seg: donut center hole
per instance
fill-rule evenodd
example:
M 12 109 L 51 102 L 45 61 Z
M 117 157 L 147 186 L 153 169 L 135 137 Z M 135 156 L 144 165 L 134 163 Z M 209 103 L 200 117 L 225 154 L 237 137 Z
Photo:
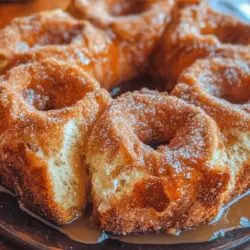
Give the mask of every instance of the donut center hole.
M 60 82 L 46 81 L 42 83 L 33 83 L 28 86 L 23 92 L 23 96 L 26 101 L 31 105 L 40 111 L 45 111 L 61 109 L 72 106 L 84 97 L 86 93 L 86 89 L 82 86 L 76 86 L 76 84 L 70 83 Z
M 240 66 L 238 67 L 230 67 L 230 64 L 220 68 L 216 68 L 216 72 L 212 69 L 210 75 L 208 76 L 205 74 L 203 77 L 203 82 L 205 82 L 205 86 L 209 93 L 210 93 L 216 97 L 221 98 L 233 104 L 245 104 L 249 102 L 250 98 L 250 73 L 245 73 L 250 71 L 250 69 L 246 70 L 247 65 L 242 63 L 239 61 L 234 63 L 236 64 L 231 66 Z
M 61 21 L 63 22 L 54 23 L 52 22 L 47 24 L 46 28 L 47 32 L 43 32 L 45 33 L 37 36 L 37 39 L 34 39 L 33 42 L 28 41 L 27 44 L 27 48 L 33 48 L 38 46 L 57 45 L 67 45 L 71 44 L 73 40 L 81 34 L 84 27 L 82 24 L 75 24 L 69 25 L 68 21 Z
M 133 15 L 142 13 L 145 10 L 145 6 L 146 4 L 144 0 L 129 0 L 131 1 L 123 0 L 110 0 L 108 3 L 108 11 L 110 15 L 115 17 L 122 16 Z
M 161 146 L 165 146 L 171 143 L 169 142 L 172 140 L 166 140 L 162 141 L 156 140 L 152 140 L 152 141 L 145 143 L 145 144 L 149 146 L 155 150 L 156 150 Z
M 114 98 L 116 98 L 121 95 L 128 92 L 132 92 L 140 90 L 144 88 L 146 88 L 152 90 L 164 91 L 165 89 L 161 86 L 149 76 L 144 76 L 146 77 L 142 77 L 127 81 L 124 81 L 120 83 L 117 86 L 110 90 L 110 95 Z

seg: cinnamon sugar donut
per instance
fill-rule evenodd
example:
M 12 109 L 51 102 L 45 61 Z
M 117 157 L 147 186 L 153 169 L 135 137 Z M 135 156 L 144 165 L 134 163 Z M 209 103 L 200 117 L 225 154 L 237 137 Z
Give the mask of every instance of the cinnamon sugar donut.
M 194 1 L 184 0 L 180 0 L 176 5 L 172 12 L 172 20 L 165 31 L 161 40 L 152 57 L 152 73 L 157 80 L 166 85 L 169 90 L 172 90 L 177 81 L 178 77 L 184 69 L 192 64 L 196 59 L 205 57 L 209 55 L 216 55 L 218 49 L 220 54 L 224 47 L 234 47 L 250 45 L 250 25 L 241 22 L 233 17 L 218 12 L 211 8 L 206 0 L 198 0 Z
M 174 3 L 175 2 L 172 0 L 107 0 L 72 0 L 69 8 L 69 13 L 78 18 L 83 18 L 89 20 L 98 26 L 103 27 L 111 27 L 115 29 L 119 32 L 128 34 L 129 33 L 133 34 L 136 30 L 131 29 L 131 25 L 137 29 L 143 26 L 144 29 L 149 29 L 150 26 L 156 29 L 158 24 L 158 29 L 162 29 L 161 23 L 166 17 L 166 13 L 169 13 Z M 143 24 L 146 20 L 148 23 L 147 27 Z
M 49 45 L 62 44 L 69 44 L 81 33 L 82 27 L 77 21 L 64 11 L 58 9 L 53 11 L 48 11 L 37 13 L 31 16 L 13 19 L 9 25 L 8 25 L 0 31 L 0 67 L 2 67 L 6 64 L 8 59 L 12 57 L 13 54 L 20 53 L 28 52 L 31 48 Z
M 24 205 L 33 211 L 59 224 L 68 222 L 81 215 L 82 210 L 85 206 L 89 182 L 86 170 L 85 159 L 85 153 L 86 141 L 91 128 L 102 112 L 110 104 L 110 96 L 104 89 L 100 89 L 98 83 L 83 72 L 80 68 L 55 60 L 46 60 L 38 63 L 27 64 L 12 68 L 8 73 L 0 78 L 0 175 L 4 185 L 11 185 L 19 196 Z
M 168 96 L 154 91 L 145 90 L 140 92 L 128 93 L 116 99 L 95 125 L 91 133 L 88 144 L 87 159 L 92 175 L 92 194 L 95 213 L 103 230 L 117 234 L 122 234 L 186 228 L 198 225 L 203 222 L 208 222 L 216 216 L 222 204 L 227 188 L 229 176 L 227 167 L 221 159 L 224 154 L 224 147 L 216 123 L 198 108 L 188 104 L 177 98 Z M 154 150 L 152 144 L 157 145 Z
M 166 25 L 169 14 L 173 5 L 173 0 L 163 0 L 167 5 L 162 9 L 162 0 L 154 4 L 151 11 L 143 13 L 137 16 L 122 20 L 118 22 L 113 22 L 110 26 L 101 28 L 95 27 L 86 21 L 76 19 L 61 11 L 63 17 L 57 18 L 56 14 L 52 15 L 50 23 L 50 17 L 47 18 L 48 14 L 41 13 L 31 17 L 20 18 L 15 21 L 0 31 L 0 36 L 5 40 L 0 45 L 0 58 L 3 57 L 2 64 L 2 73 L 15 65 L 32 61 L 39 61 L 45 58 L 51 57 L 70 62 L 75 63 L 89 73 L 100 82 L 101 86 L 107 89 L 112 89 L 118 82 L 129 80 L 141 74 L 147 66 L 147 60 L 160 37 Z M 55 27 L 54 22 L 59 23 L 65 21 L 65 25 L 59 30 L 52 32 L 50 30 L 50 26 Z M 14 37 L 19 38 L 18 46 L 12 43 L 9 45 L 5 42 Z M 33 38 L 31 30 L 32 26 L 39 31 Z M 26 41 L 26 38 L 29 33 L 32 41 Z M 45 23 L 49 24 L 48 30 L 44 27 Z M 58 38 L 53 38 L 55 33 L 58 34 Z M 21 44 L 27 44 L 23 50 Z M 13 51 L 13 46 L 18 48 Z M 33 19 L 39 20 L 33 23 Z M 20 34 L 19 29 L 24 30 Z
M 247 53 L 244 59 L 236 59 L 217 57 L 198 60 L 191 66 L 185 70 L 178 80 L 178 83 L 171 94 L 181 98 L 190 103 L 200 107 L 205 110 L 208 115 L 215 119 L 223 134 L 224 144 L 226 145 L 227 159 L 227 163 L 230 169 L 231 177 L 229 188 L 230 198 L 241 194 L 250 188 L 250 150 L 249 146 L 250 140 L 250 64 L 250 57 Z
M 96 28 L 88 22 L 81 22 L 81 26 L 82 32 L 72 41 L 70 45 L 60 44 L 62 45 L 49 45 L 32 48 L 27 52 L 23 53 L 14 53 L 0 72 L 3 74 L 13 67 L 18 65 L 43 60 L 47 58 L 53 58 L 59 60 L 66 61 L 73 64 L 76 64 L 92 76 L 101 83 L 103 87 L 109 89 L 111 85 L 126 77 L 130 77 L 131 72 L 130 68 L 126 68 L 126 64 L 124 64 L 123 70 L 120 69 L 121 63 L 127 60 L 126 55 L 121 59 L 118 57 L 123 56 L 123 53 L 116 45 L 105 32 Z M 131 67 L 130 63 L 126 63 L 130 66 L 127 67 Z

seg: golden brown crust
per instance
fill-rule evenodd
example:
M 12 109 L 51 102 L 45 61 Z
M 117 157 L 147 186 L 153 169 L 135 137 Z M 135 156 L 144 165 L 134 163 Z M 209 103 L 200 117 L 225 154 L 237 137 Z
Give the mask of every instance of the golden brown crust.
M 198 60 L 191 66 L 185 70 L 178 79 L 178 83 L 171 94 L 185 100 L 190 103 L 200 107 L 217 122 L 223 134 L 223 139 L 226 147 L 227 157 L 227 163 L 230 169 L 231 177 L 229 192 L 229 200 L 240 195 L 249 189 L 249 162 L 250 156 L 249 149 L 250 111 L 249 105 L 250 75 L 250 58 L 248 53 L 242 53 L 237 57 L 237 51 L 228 50 L 228 54 L 233 55 L 232 58 L 224 57 L 209 57 L 205 59 Z
M 205 110 L 208 114 L 214 118 L 221 128 L 226 127 L 233 127 L 248 131 L 250 128 L 250 124 L 249 105 L 248 101 L 250 98 L 249 93 L 250 87 L 249 83 L 250 79 L 250 58 L 248 53 L 242 54 L 241 58 L 236 56 L 235 51 L 231 51 L 232 56 L 238 58 L 213 57 L 209 57 L 205 59 L 198 60 L 191 66 L 185 70 L 178 80 L 178 84 L 171 94 L 180 97 L 185 100 L 200 107 Z
M 158 207 L 157 202 L 161 202 L 165 206 L 164 202 L 168 199 L 163 195 L 164 199 L 159 200 L 161 196 L 161 192 L 156 188 L 152 193 L 148 192 L 148 186 L 145 194 L 142 189 L 136 191 L 142 192 L 139 201 L 132 193 L 132 196 L 123 196 L 119 201 L 113 200 L 111 209 L 104 213 L 100 213 L 96 208 L 94 212 L 99 221 L 100 224 L 103 229 L 114 234 L 122 235 L 126 234 L 164 231 L 172 233 L 181 229 L 188 229 L 199 225 L 202 223 L 207 223 L 213 220 L 219 211 L 218 205 L 219 207 L 218 195 L 226 191 L 228 179 L 225 174 L 224 176 L 214 173 L 210 173 L 209 176 L 205 176 L 204 179 L 199 186 L 196 187 L 199 194 L 197 201 L 186 204 L 184 203 L 176 205 L 172 213 L 168 215 L 158 214 L 154 209 Z M 224 187 L 216 188 L 215 187 L 222 182 Z M 215 183 L 209 183 L 208 180 L 213 180 Z M 150 183 L 147 179 L 146 183 L 147 187 Z M 211 189 L 214 189 L 213 195 Z M 146 203 L 148 199 L 150 202 Z M 147 196 L 153 196 L 150 198 Z
M 43 46 L 57 44 L 68 44 L 81 32 L 81 28 L 76 20 L 69 15 L 63 11 L 58 9 L 58 10 L 37 13 L 31 16 L 13 19 L 10 24 L 3 28 L 0 33 L 0 59 L 2 60 L 7 59 L 12 56 L 13 53 L 23 53 L 28 51 L 32 48 L 38 46 Z
M 21 146 L 15 151 L 17 152 L 9 151 L 11 152 L 3 151 L 0 153 L 8 155 L 8 161 L 12 163 L 10 167 L 12 172 L 13 184 L 16 193 L 20 198 L 23 205 L 27 208 L 50 221 L 55 222 L 58 224 L 63 224 L 68 221 L 80 215 L 75 209 L 71 210 L 65 211 L 55 200 L 53 189 L 53 184 L 49 175 L 48 170 L 46 164 L 42 165 L 42 162 L 35 165 L 29 161 L 27 155 L 28 153 L 33 154 L 30 152 L 26 152 L 26 149 Z M 15 157 L 10 158 L 10 154 Z
M 147 28 L 150 34 L 149 28 L 152 29 L 163 29 L 161 23 L 164 22 L 164 18 L 169 18 L 169 14 L 174 4 L 174 0 L 136 0 L 132 1 L 122 0 L 73 0 L 70 5 L 68 9 L 70 14 L 74 16 L 79 19 L 85 19 L 89 20 L 96 25 L 102 28 L 109 28 L 113 29 L 120 34 L 124 38 L 132 38 L 131 36 L 141 33 L 145 33 Z M 144 22 L 148 24 L 147 27 L 143 24 Z
M 25 206 L 33 211 L 58 224 L 65 224 L 80 215 L 86 204 L 90 186 L 87 167 L 88 162 L 92 173 L 92 192 L 95 215 L 103 229 L 114 234 L 120 234 L 187 229 L 213 220 L 223 204 L 240 195 L 250 188 L 249 146 L 250 142 L 250 94 L 250 56 L 250 26 L 235 19 L 212 10 L 205 0 L 133 0 L 74 0 L 68 11 L 74 16 L 60 10 L 39 13 L 29 17 L 19 18 L 0 31 L 0 145 L 0 182 L 8 188 L 16 192 Z M 133 78 L 145 72 L 149 57 L 156 46 L 155 52 L 152 56 L 152 69 L 154 76 L 170 89 L 175 85 L 178 77 L 178 83 L 171 95 L 147 90 L 122 95 L 109 106 L 111 99 L 106 91 L 99 88 L 99 84 L 82 71 L 87 72 L 107 89 L 111 89 L 119 82 Z M 168 23 L 171 9 L 172 19 L 160 42 L 159 39 Z M 198 106 L 207 111 L 207 116 L 201 109 L 190 104 Z M 69 61 L 69 64 L 58 60 Z M 172 95 L 182 98 L 185 102 Z
M 146 65 L 146 61 L 154 46 L 161 34 L 166 24 L 166 18 L 170 11 L 173 4 L 173 0 L 163 0 L 170 5 L 160 8 L 157 4 L 148 7 L 146 13 L 139 13 L 134 22 L 130 17 L 126 19 L 126 26 L 130 23 L 129 30 L 121 30 L 125 23 L 112 22 L 112 26 L 101 29 L 96 28 L 90 23 L 76 19 L 61 10 L 39 13 L 29 17 L 19 18 L 13 21 L 0 32 L 0 53 L 2 74 L 1 83 L 2 98 L 0 103 L 1 109 L 0 117 L 2 122 L 0 126 L 1 140 L 1 163 L 0 173 L 4 183 L 9 188 L 13 186 L 15 190 L 20 196 L 23 203 L 28 207 L 60 224 L 68 221 L 79 214 L 79 209 L 73 208 L 72 210 L 63 208 L 55 200 L 53 189 L 54 184 L 48 171 L 48 157 L 52 156 L 63 144 L 62 136 L 66 125 L 69 119 L 78 119 L 81 115 L 83 108 L 87 118 L 94 123 L 100 113 L 108 104 L 110 100 L 108 94 L 102 90 L 98 90 L 97 84 L 92 82 L 93 89 L 88 89 L 89 94 L 86 106 L 76 107 L 74 101 L 82 98 L 80 89 L 76 86 L 86 75 L 81 72 L 71 80 L 74 70 L 66 73 L 61 68 L 44 61 L 48 57 L 76 63 L 98 80 L 108 89 L 122 80 L 126 80 L 138 75 Z M 52 72 L 59 70 L 66 74 L 66 79 L 70 81 L 67 88 L 58 88 L 46 78 L 47 73 L 42 70 L 50 64 L 52 69 L 49 73 L 55 81 L 65 81 L 61 73 Z M 46 159 L 42 161 L 36 153 L 40 146 Z M 31 86 L 25 86 L 31 82 L 35 83 Z M 87 133 L 90 124 L 85 127 Z M 30 183 L 33 177 L 35 182 Z M 39 173 L 37 177 L 32 176 Z M 74 92 L 76 88 L 79 92 Z M 88 135 L 84 134 L 84 139 Z
M 10 191 L 14 193 L 15 192 L 14 187 L 13 179 L 13 175 L 11 171 L 11 169 L 8 164 L 2 163 L 0 163 L 0 181 L 1 185 L 8 189 Z
M 210 8 L 206 0 L 189 1 L 181 0 L 176 5 L 172 12 L 172 20 L 164 33 L 158 46 L 152 56 L 152 74 L 157 80 L 167 87 L 168 90 L 172 90 L 177 82 L 177 78 L 185 68 L 189 66 L 199 58 L 204 58 L 210 55 L 217 55 L 218 53 L 222 53 L 223 47 L 231 46 L 236 48 L 250 44 L 250 40 L 249 36 L 250 30 L 250 26 L 245 24 L 233 17 L 222 14 Z
M 229 177 L 227 167 L 217 158 L 223 150 L 220 134 L 214 121 L 207 116 L 200 110 L 177 99 L 159 93 L 146 90 L 139 92 L 125 94 L 114 101 L 110 108 L 104 113 L 93 129 L 89 140 L 87 157 L 92 173 L 92 190 L 95 212 L 103 229 L 116 234 L 165 230 L 169 228 L 182 229 L 194 226 L 209 221 L 217 215 L 227 188 Z M 155 151 L 150 145 L 153 141 L 163 145 L 158 146 Z M 164 145 L 168 140 L 169 144 Z
M 83 20 L 78 20 L 61 11 L 58 18 L 58 12 L 52 12 L 40 13 L 30 17 L 22 18 L 17 19 L 0 31 L 0 37 L 4 38 L 2 42 L 0 40 L 0 58 L 3 58 L 0 67 L 3 72 L 15 65 L 32 61 L 39 61 L 50 57 L 75 63 L 89 73 L 100 82 L 103 88 L 110 89 L 120 82 L 134 78 L 143 72 L 147 64 L 147 60 L 160 37 L 167 23 L 167 18 L 173 5 L 173 0 L 158 0 L 153 4 L 148 6 L 147 10 L 132 17 L 129 16 L 123 19 L 115 20 L 107 27 L 100 29 Z M 37 35 L 32 33 L 30 27 L 34 29 L 38 30 Z M 62 22 L 62 27 L 57 30 L 57 24 Z M 86 9 L 92 11 L 91 6 Z M 31 39 L 27 41 L 27 35 Z M 11 41 L 9 46 L 7 41 Z M 25 27 L 29 27 L 26 31 Z M 13 47 L 17 48 L 13 51 Z
M 250 169 L 249 162 L 250 161 L 246 162 L 241 167 L 241 169 L 237 176 L 236 181 L 235 188 L 230 198 L 231 200 L 238 197 L 243 194 L 250 189 Z
M 1 112 L 1 120 L 8 119 L 8 127 L 1 126 L 0 162 L 10 169 L 12 182 L 16 191 L 24 205 L 47 218 L 59 224 L 68 222 L 81 214 L 81 210 L 85 207 L 87 191 L 89 183 L 86 174 L 84 157 L 86 140 L 91 128 L 102 112 L 109 104 L 111 96 L 104 90 L 99 88 L 98 83 L 93 80 L 79 68 L 56 60 L 47 60 L 41 62 L 15 67 L 2 77 L 0 84 L 1 92 L 0 102 Z
M 78 32 L 70 39 L 72 39 L 69 44 L 49 44 L 45 46 L 41 44 L 36 44 L 27 50 L 27 52 L 17 51 L 11 54 L 10 48 L 5 46 L 5 50 L 2 51 L 10 54 L 10 55 L 0 70 L 2 75 L 4 73 L 14 66 L 35 61 L 41 61 L 45 59 L 50 58 L 66 61 L 76 64 L 98 80 L 104 87 L 109 88 L 110 84 L 119 82 L 121 77 L 125 77 L 120 75 L 119 62 L 118 57 L 122 54 L 114 43 L 112 42 L 110 37 L 103 31 L 96 28 L 89 23 L 84 21 L 77 21 L 72 18 L 71 23 L 72 29 L 78 28 Z M 43 13 L 37 15 L 43 16 Z M 6 41 L 9 36 L 6 35 Z M 8 30 L 8 26 L 4 29 Z

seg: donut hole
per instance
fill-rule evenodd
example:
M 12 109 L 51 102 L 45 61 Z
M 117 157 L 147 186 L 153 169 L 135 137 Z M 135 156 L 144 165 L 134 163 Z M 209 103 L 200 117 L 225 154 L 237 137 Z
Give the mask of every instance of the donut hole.
M 15 49 L 18 49 L 18 52 L 26 52 L 32 48 L 36 48 L 41 46 L 56 45 L 68 45 L 79 39 L 77 38 L 81 39 L 81 35 L 85 28 L 86 24 L 77 22 L 67 16 L 61 16 L 59 15 L 50 17 L 43 21 L 39 20 L 39 15 L 30 19 L 30 21 L 23 26 L 20 27 L 20 30 L 25 30 L 26 33 L 22 34 L 22 33 L 16 38 L 17 40 L 16 44 L 14 45 Z M 28 29 L 27 31 L 27 27 L 33 27 L 33 29 Z
M 116 98 L 127 92 L 132 92 L 140 90 L 144 88 L 151 89 L 149 90 L 165 91 L 164 86 L 162 86 L 157 82 L 149 76 L 144 76 L 142 77 L 136 78 L 128 81 L 124 81 L 120 83 L 112 89 L 110 91 L 110 95 L 114 98 Z
M 224 64 L 222 61 L 224 59 L 215 59 L 210 66 L 210 70 L 204 70 L 200 79 L 203 84 L 208 92 L 214 96 L 225 100 L 233 104 L 243 104 L 247 103 L 250 99 L 250 69 L 249 64 L 239 61 L 232 61 L 226 60 Z
M 118 17 L 118 16 L 122 16 L 133 15 L 142 13 L 145 9 L 145 1 L 141 0 L 134 0 L 130 1 L 124 0 L 109 0 L 107 4 L 107 10 L 111 16 Z
M 45 34 L 40 36 L 33 44 L 28 41 L 30 49 L 38 46 L 58 45 L 68 45 L 72 43 L 75 39 L 79 37 L 79 34 L 81 34 L 83 30 L 83 25 L 81 24 L 72 25 L 72 27 L 67 27 L 62 25 L 62 27 L 59 27 L 55 25 L 53 28 L 53 26 L 49 24 L 47 28 L 48 28 L 48 33 Z
M 154 121 L 150 121 L 149 117 L 148 119 L 148 114 L 144 113 L 145 117 L 145 118 L 140 117 L 138 118 L 136 126 L 134 123 L 134 132 L 140 142 L 144 145 L 148 146 L 153 149 L 157 150 L 161 147 L 169 146 L 174 138 L 176 134 L 176 128 L 170 128 L 170 126 L 166 119 L 165 119 L 161 117 L 154 117 L 155 119 Z
M 51 80 L 46 80 L 38 83 L 32 82 L 23 92 L 23 96 L 26 101 L 31 105 L 40 111 L 45 111 L 61 109 L 72 106 L 84 97 L 86 93 L 86 89 L 84 85 L 78 84 L 75 82 L 65 82 L 59 81 L 59 82 Z
M 152 140 L 149 142 L 143 144 L 145 144 L 149 146 L 155 150 L 157 150 L 159 147 L 169 145 L 171 141 L 172 140 L 162 140 L 164 141 L 156 140 Z

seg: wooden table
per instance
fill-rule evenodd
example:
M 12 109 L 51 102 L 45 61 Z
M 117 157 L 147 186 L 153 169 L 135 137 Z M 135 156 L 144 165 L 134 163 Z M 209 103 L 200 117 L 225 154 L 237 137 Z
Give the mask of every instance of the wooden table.
M 30 0 L 29 2 L 25 3 L 10 3 L 12 4 L 4 3 L 0 4 L 0 28 L 4 27 L 5 25 L 9 23 L 11 19 L 15 17 L 29 15 L 34 13 L 38 11 L 48 10 L 52 9 L 59 8 L 65 9 L 68 5 L 70 1 L 71 0 Z M 0 250 L 12 250 L 17 249 L 21 250 L 20 246 L 16 246 L 11 242 L 6 239 L 1 235 L 0 236 Z

